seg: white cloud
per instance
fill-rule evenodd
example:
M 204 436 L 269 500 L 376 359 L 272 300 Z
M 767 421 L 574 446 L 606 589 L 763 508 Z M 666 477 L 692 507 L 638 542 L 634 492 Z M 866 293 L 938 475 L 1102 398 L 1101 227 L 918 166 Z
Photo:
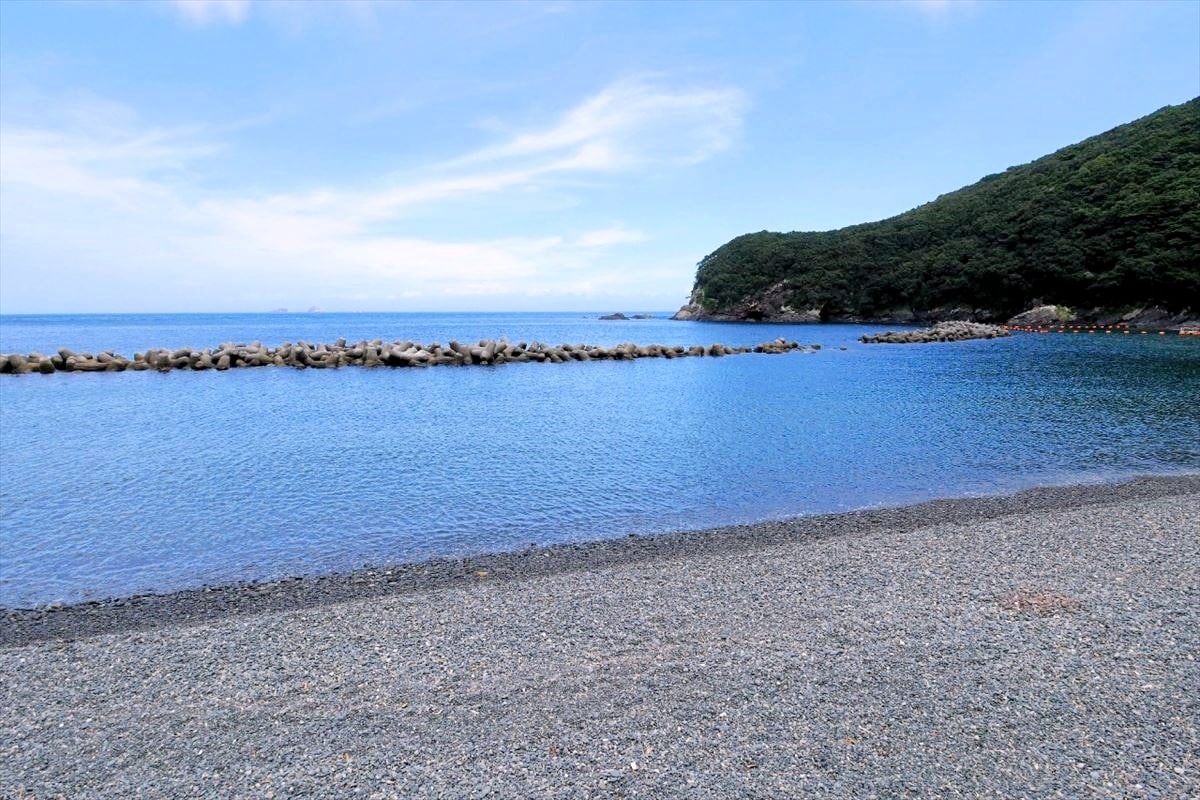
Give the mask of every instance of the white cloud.
M 170 4 L 188 23 L 200 26 L 206 26 L 212 24 L 226 24 L 237 25 L 245 20 L 249 11 L 249 0 L 169 0 Z
M 139 293 L 151 284 L 168 297 L 185 297 L 178 309 L 363 304 L 362 297 L 453 298 L 497 296 L 589 298 L 620 291 L 635 294 L 654 285 L 636 258 L 608 256 L 610 248 L 646 241 L 645 234 L 611 222 L 562 230 L 552 221 L 526 235 L 441 241 L 396 233 L 411 213 L 458 215 L 455 204 L 489 198 L 507 203 L 509 193 L 561 186 L 562 178 L 695 163 L 731 145 L 746 101 L 733 89 L 672 89 L 642 81 L 615 83 L 542 127 L 511 133 L 507 139 L 432 170 L 421 178 L 363 186 L 330 185 L 266 196 L 229 189 L 215 194 L 190 185 L 186 175 L 222 148 L 194 131 L 145 130 L 134 123 L 123 126 L 3 127 L 0 131 L 0 244 L 5 254 L 3 299 L 10 310 L 42 310 L 39 287 L 91 268 L 102 274 L 105 291 L 124 298 L 141 297 L 146 309 L 162 301 Z M 80 301 L 104 302 L 102 291 Z M 680 266 L 690 273 L 690 259 Z

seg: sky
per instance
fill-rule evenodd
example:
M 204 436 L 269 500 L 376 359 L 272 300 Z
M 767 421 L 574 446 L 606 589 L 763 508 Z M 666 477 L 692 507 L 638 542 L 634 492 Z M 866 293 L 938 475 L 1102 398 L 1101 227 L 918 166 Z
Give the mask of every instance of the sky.
M 673 310 L 686 301 L 699 260 L 735 235 L 758 230 L 823 230 L 892 216 L 996 172 L 1200 94 L 1200 2 L 902 2 L 639 3 L 164 0 L 160 2 L 0 2 L 0 313 L 99 313 L 299 310 L 378 311 Z

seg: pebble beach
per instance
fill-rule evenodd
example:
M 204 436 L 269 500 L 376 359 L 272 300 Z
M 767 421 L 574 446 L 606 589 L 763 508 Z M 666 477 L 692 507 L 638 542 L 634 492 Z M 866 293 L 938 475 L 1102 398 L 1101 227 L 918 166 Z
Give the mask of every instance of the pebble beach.
M 1175 476 L 949 501 L 675 535 L 638 537 L 322 577 L 199 590 L 8 614 L 0 623 L 0 795 L 16 797 L 298 797 L 1188 797 L 1200 789 L 1200 476 Z

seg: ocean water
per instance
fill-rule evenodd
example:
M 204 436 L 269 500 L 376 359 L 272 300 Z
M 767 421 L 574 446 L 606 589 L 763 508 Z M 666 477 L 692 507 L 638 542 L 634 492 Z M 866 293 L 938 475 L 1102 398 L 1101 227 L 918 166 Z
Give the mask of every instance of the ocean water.
M 861 345 L 856 338 L 880 326 L 684 323 L 664 319 L 601 323 L 594 314 L 295 314 L 0 317 L 0 352 L 115 349 L 128 355 L 148 347 L 213 346 L 225 341 L 333 341 L 337 337 L 465 341 L 488 337 L 577 343 L 754 344 L 780 336 L 824 346 L 816 353 L 463 368 L 301 370 L 270 368 L 209 372 L 65 374 L 0 377 L 0 607 L 21 607 L 496 551 L 551 543 L 691 529 L 948 497 L 1007 492 L 1035 485 L 1103 481 L 1141 473 L 1200 472 L 1200 340 L 1176 336 L 1019 334 L 1007 339 L 934 345 Z

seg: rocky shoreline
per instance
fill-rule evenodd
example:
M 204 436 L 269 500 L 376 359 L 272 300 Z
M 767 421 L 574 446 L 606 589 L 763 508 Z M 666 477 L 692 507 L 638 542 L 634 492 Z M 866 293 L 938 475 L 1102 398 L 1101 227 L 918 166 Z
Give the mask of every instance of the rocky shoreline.
M 1073 309 L 1066 306 L 1036 302 L 1027 310 L 1015 315 L 1002 313 L 993 309 L 946 307 L 927 309 L 898 308 L 867 316 L 830 312 L 820 308 L 796 308 L 787 304 L 788 289 L 786 284 L 777 284 L 730 307 L 715 310 L 704 307 L 702 292 L 695 291 L 689 301 L 672 316 L 672 320 L 718 322 L 756 322 L 794 324 L 818 323 L 855 324 L 919 324 L 930 325 L 942 322 L 970 322 L 1016 326 L 1073 323 L 1103 326 L 1117 325 L 1168 330 L 1200 327 L 1200 312 L 1190 309 L 1170 310 L 1155 306 L 1120 309 Z
M 56 353 L 0 354 L 0 374 L 82 372 L 159 371 L 186 370 L 197 371 L 276 366 L 299 368 L 381 367 L 492 366 L 507 363 L 560 363 L 599 360 L 629 360 L 647 358 L 717 357 L 748 353 L 771 354 L 819 350 L 821 345 L 807 346 L 781 338 L 753 346 L 697 345 L 688 347 L 653 344 L 641 346 L 629 342 L 610 347 L 586 344 L 509 343 L 506 338 L 480 340 L 477 344 L 464 344 L 452 340 L 444 347 L 440 343 L 422 344 L 403 339 L 388 343 L 379 339 L 349 343 L 343 338 L 331 344 L 285 343 L 275 348 L 256 343 L 225 343 L 214 349 L 153 349 L 137 353 L 131 359 L 110 350 L 96 354 L 61 348 Z

